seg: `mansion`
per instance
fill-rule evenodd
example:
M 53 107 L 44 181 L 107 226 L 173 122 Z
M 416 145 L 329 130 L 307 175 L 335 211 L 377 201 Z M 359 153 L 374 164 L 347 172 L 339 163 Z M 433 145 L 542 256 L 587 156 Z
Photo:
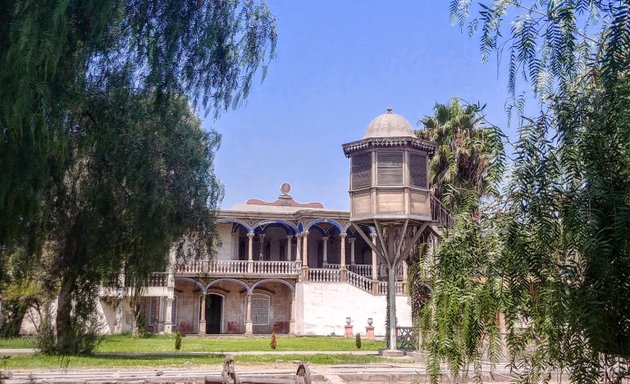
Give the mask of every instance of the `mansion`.
M 343 335 L 347 317 L 354 327 L 354 332 L 365 334 L 368 323 L 373 324 L 376 335 L 385 335 L 386 289 L 385 268 L 380 264 L 369 246 L 353 229 L 349 222 L 349 212 L 327 209 L 320 203 L 299 204 L 289 195 L 290 185 L 282 184 L 280 196 L 273 203 L 251 198 L 244 204 L 218 212 L 219 245 L 214 259 L 178 264 L 173 253 L 168 272 L 154 274 L 143 294 L 142 307 L 147 330 L 151 332 L 179 332 L 183 334 L 269 334 L 273 332 L 300 335 Z M 131 332 L 132 310 L 122 299 L 117 306 L 101 305 L 106 324 L 104 333 Z M 407 286 L 407 263 L 397 270 L 396 290 L 399 326 L 411 326 L 411 307 Z M 113 289 L 102 288 L 102 298 L 117 296 Z
M 280 187 L 280 194 L 273 202 L 254 199 L 218 213 L 217 227 L 220 239 L 214 258 L 181 263 L 171 251 L 167 270 L 152 275 L 146 288 L 141 292 L 140 307 L 131 308 L 127 289 L 103 286 L 100 291 L 99 311 L 103 333 L 130 332 L 134 323 L 134 310 L 140 310 L 143 328 L 153 333 L 210 334 L 247 334 L 339 335 L 356 333 L 385 336 L 387 272 L 376 256 L 377 230 L 366 224 L 350 223 L 351 212 L 328 209 L 319 203 L 300 203 L 291 196 L 291 186 L 285 183 Z M 359 215 L 380 217 L 412 217 L 424 225 L 416 233 L 421 236 L 424 231 L 437 234 L 450 223 L 450 217 L 429 190 L 428 160 L 433 154 L 436 144 L 416 138 L 409 122 L 389 109 L 371 122 L 362 139 L 345 145 L 343 149 L 353 153 L 351 160 L 351 193 L 354 197 L 351 208 L 355 218 Z M 407 274 L 408 264 L 404 260 L 394 272 L 397 326 L 408 327 L 412 324 Z

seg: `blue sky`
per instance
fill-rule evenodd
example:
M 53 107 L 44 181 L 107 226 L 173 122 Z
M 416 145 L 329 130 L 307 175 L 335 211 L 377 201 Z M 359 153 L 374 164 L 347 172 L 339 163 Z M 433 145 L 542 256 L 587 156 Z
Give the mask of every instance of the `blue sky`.
M 222 143 L 215 160 L 215 172 L 225 187 L 225 196 L 221 208 L 228 208 L 252 198 L 274 201 L 283 182 L 291 183 L 293 197 L 300 202 L 319 201 L 327 208 L 348 209 L 348 161 L 342 153 L 341 144 L 361 138 L 370 121 L 391 105 L 396 113 L 403 115 L 414 125 L 423 116 L 431 113 L 434 104 L 456 96 L 468 101 L 487 103 L 486 113 L 489 120 L 503 128 L 508 135 L 514 137 L 514 127 L 508 129 L 504 105 L 508 97 L 505 68 L 497 69 L 496 60 L 484 65 L 480 57 L 478 37 L 470 38 L 450 23 L 447 0 L 398 1 L 366 0 L 309 1 L 268 0 L 269 7 L 277 18 L 279 39 L 276 59 L 270 65 L 268 75 L 264 82 L 255 84 L 245 104 L 236 109 L 224 113 L 218 120 L 206 119 L 203 125 L 222 133 Z

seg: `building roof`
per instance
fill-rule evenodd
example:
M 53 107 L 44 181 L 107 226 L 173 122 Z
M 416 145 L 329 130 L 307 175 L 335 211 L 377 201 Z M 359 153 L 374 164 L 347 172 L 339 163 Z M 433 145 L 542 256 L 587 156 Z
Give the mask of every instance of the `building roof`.
M 416 137 L 410 123 L 402 116 L 394 113 L 391 107 L 387 107 L 387 112 L 378 116 L 371 121 L 362 139 L 375 138 L 404 137 Z

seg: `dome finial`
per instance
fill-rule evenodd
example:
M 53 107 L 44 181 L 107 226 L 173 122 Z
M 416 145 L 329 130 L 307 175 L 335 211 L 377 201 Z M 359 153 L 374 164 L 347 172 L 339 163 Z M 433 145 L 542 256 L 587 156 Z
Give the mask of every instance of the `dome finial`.
M 392 112 L 393 114 L 393 109 L 390 104 L 387 108 L 387 113 L 391 114 Z

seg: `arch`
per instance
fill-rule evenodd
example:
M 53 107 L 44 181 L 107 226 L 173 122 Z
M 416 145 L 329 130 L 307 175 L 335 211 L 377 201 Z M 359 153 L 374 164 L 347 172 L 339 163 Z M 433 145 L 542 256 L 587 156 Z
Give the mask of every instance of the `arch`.
M 231 282 L 244 287 L 248 293 L 251 293 L 253 290 L 244 282 L 240 280 L 232 278 L 221 278 L 216 280 L 215 280 L 207 284 L 205 288 L 206 291 L 211 287 L 221 282 Z
M 217 220 L 217 223 L 234 223 L 243 226 L 246 230 L 247 233 L 253 232 L 253 230 L 249 224 L 242 220 L 234 218 L 221 218 Z
M 357 233 L 353 226 L 351 222 L 348 223 L 348 224 L 343 227 L 343 231 L 349 234 L 352 233 L 355 237 Z M 364 230 L 367 234 L 375 233 L 375 229 L 373 227 L 364 225 L 360 225 Z
M 304 230 L 307 231 L 313 226 L 316 224 L 322 223 L 326 223 L 332 225 L 338 229 L 340 233 L 341 233 L 345 232 L 345 228 L 336 221 L 331 219 L 321 218 L 312 221 L 307 225 L 306 226 Z
M 197 280 L 185 277 L 175 277 L 175 282 L 179 281 L 183 281 L 191 283 L 194 285 L 195 285 L 201 289 L 201 291 L 205 293 L 206 292 L 206 288 L 198 281 Z
M 264 283 L 269 282 L 274 282 L 283 284 L 289 287 L 290 291 L 293 293 L 295 292 L 294 287 L 288 282 L 282 279 L 270 278 L 271 279 L 266 279 L 256 282 L 251 288 L 251 293 L 253 293 L 254 289 L 258 286 Z
M 289 221 L 277 219 L 279 220 L 269 220 L 257 223 L 251 228 L 251 232 L 253 232 L 257 229 L 260 228 L 264 231 L 264 227 L 268 225 L 274 224 L 281 225 L 285 226 L 288 232 L 292 231 L 292 233 L 288 233 L 294 235 L 298 233 L 298 226 L 297 226 Z

